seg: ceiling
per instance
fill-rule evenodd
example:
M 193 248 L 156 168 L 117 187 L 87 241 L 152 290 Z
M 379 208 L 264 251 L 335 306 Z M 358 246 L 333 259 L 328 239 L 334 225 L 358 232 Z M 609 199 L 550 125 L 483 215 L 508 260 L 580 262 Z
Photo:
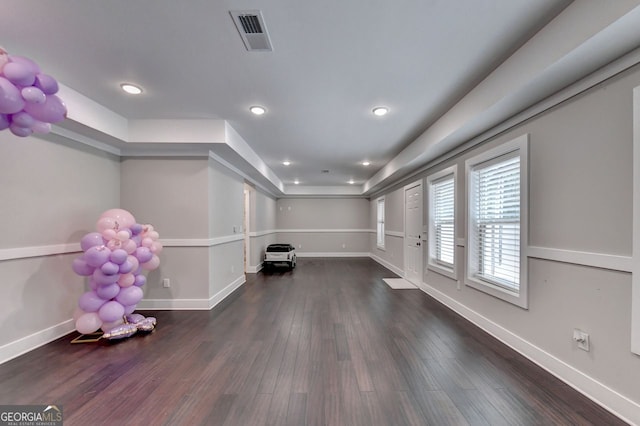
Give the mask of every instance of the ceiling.
M 351 179 L 355 185 L 363 186 L 524 43 L 568 5 L 566 0 L 512 0 L 296 1 L 126 0 L 4 0 L 0 17 L 0 43 L 9 53 L 32 58 L 63 84 L 128 119 L 224 119 L 287 187 L 297 179 L 301 186 L 348 187 Z M 274 50 L 266 52 L 247 52 L 228 11 L 260 9 Z M 142 86 L 144 93 L 136 97 L 123 93 L 119 86 L 124 81 Z M 373 107 L 385 105 L 391 110 L 384 118 L 372 115 Z M 265 106 L 267 113 L 257 117 L 248 111 L 251 105 Z M 239 168 L 246 168 L 245 160 L 238 158 Z

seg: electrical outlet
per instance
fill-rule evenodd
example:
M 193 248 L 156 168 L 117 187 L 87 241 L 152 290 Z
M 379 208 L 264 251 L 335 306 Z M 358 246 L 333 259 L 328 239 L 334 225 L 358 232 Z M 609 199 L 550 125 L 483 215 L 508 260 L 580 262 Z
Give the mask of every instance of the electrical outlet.
M 573 339 L 577 344 L 577 348 L 587 351 L 590 351 L 589 334 L 578 329 L 574 329 L 573 334 Z
M 163 287 L 166 288 L 170 288 L 170 279 L 168 278 L 164 278 L 162 281 Z

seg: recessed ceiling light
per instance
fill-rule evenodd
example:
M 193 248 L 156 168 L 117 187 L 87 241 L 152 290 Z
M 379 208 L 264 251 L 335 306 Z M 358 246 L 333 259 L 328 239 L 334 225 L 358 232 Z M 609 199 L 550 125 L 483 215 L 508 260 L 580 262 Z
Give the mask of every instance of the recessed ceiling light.
M 290 161 L 283 161 L 283 162 L 282 164 L 286 166 L 289 166 L 291 164 Z
M 370 162 L 368 161 L 363 161 L 362 164 L 364 166 L 369 166 L 370 164 Z
M 354 184 L 355 183 L 353 179 L 351 179 L 351 181 L 350 179 L 348 183 L 350 184 Z
M 382 116 L 386 115 L 389 111 L 390 110 L 386 107 L 378 106 L 380 107 L 375 107 L 372 111 L 374 115 L 378 116 Z
M 124 83 L 119 86 L 124 90 L 124 91 L 130 94 L 136 95 L 142 93 L 142 89 L 139 87 L 135 85 L 127 83 Z
M 257 115 L 263 115 L 266 111 L 267 110 L 263 107 L 259 106 L 253 106 L 248 109 L 254 114 Z
M 295 185 L 298 185 L 299 183 L 300 182 L 296 179 L 294 182 Z

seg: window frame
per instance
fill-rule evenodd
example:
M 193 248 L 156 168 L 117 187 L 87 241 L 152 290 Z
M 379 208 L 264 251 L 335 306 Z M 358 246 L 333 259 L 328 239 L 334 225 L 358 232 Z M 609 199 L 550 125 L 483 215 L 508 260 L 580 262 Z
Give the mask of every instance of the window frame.
M 456 251 L 456 234 L 457 230 L 456 223 L 456 219 L 458 214 L 457 191 L 458 180 L 457 165 L 453 165 L 427 177 L 428 222 L 427 247 L 427 269 L 453 279 L 457 281 L 458 257 Z M 436 234 L 435 211 L 436 204 L 435 199 L 435 193 L 433 185 L 448 179 L 451 177 L 453 181 L 453 263 L 449 265 L 439 261 L 436 257 Z
M 385 250 L 385 218 L 386 214 L 385 210 L 386 208 L 385 197 L 383 196 L 376 199 L 376 244 L 377 248 L 381 250 Z M 382 204 L 382 210 L 380 209 Z
M 466 261 L 465 285 L 476 289 L 525 309 L 528 309 L 528 271 L 527 267 L 528 259 L 527 253 L 528 243 L 528 147 L 529 135 L 525 134 L 470 158 L 465 161 L 466 191 L 467 210 L 466 223 L 467 240 L 465 249 Z M 471 262 L 479 257 L 473 243 L 474 239 L 473 229 L 475 213 L 475 207 L 472 202 L 474 186 L 474 172 L 477 166 L 491 162 L 500 163 L 502 157 L 506 160 L 518 156 L 520 160 L 520 205 L 519 211 L 520 215 L 519 246 L 519 283 L 517 291 L 501 286 L 486 279 L 479 278 L 475 275 L 479 267 Z

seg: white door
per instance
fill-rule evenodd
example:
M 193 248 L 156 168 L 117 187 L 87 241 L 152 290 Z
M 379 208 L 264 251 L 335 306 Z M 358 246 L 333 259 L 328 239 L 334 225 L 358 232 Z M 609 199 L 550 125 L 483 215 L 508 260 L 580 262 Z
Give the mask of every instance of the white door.
M 421 182 L 417 182 L 410 185 L 405 186 L 405 234 L 404 239 L 405 279 L 417 285 L 421 284 L 422 278 L 422 243 L 421 239 L 422 223 L 422 186 Z

